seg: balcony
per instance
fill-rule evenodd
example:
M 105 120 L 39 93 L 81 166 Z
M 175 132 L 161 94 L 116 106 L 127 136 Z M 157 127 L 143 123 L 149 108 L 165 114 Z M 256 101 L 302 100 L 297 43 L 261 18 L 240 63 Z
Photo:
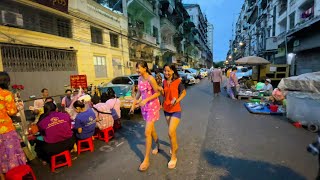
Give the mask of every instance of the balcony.
M 162 17 L 164 18 L 161 18 L 161 29 L 162 33 L 167 33 L 169 32 L 171 34 L 175 34 L 176 30 L 175 26 L 166 18 Z
M 175 46 L 173 44 L 167 43 L 162 43 L 161 45 L 161 49 L 168 50 L 173 51 L 171 52 L 176 52 L 177 51 Z
M 143 32 L 142 36 L 143 40 L 147 41 L 153 44 L 156 44 L 157 42 L 156 38 L 144 32 Z
M 132 15 L 139 16 L 143 16 L 147 18 L 152 18 L 157 16 L 157 12 L 156 14 L 155 9 L 156 11 L 155 4 L 150 2 L 152 1 L 150 0 L 127 0 L 127 3 L 128 13 Z

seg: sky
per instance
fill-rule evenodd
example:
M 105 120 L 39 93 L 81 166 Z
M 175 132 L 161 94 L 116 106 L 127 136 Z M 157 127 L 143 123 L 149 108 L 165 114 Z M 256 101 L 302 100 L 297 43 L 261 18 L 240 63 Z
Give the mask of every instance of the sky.
M 209 22 L 214 25 L 214 50 L 213 54 L 215 62 L 224 61 L 227 53 L 229 49 L 229 41 L 232 37 L 232 24 L 236 25 L 235 24 L 240 11 L 244 0 L 183 0 L 183 3 L 199 4 L 203 13 L 205 13 Z

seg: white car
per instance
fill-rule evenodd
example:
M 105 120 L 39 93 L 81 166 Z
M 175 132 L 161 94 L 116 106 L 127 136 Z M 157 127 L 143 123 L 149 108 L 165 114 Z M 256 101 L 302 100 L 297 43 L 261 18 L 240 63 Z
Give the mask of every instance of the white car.
M 185 74 L 189 82 L 187 83 L 190 85 L 195 84 L 196 83 L 196 79 L 195 78 L 191 73 L 187 73 L 186 71 L 178 71 L 179 74 Z
M 204 68 L 200 69 L 200 74 L 202 78 L 209 76 L 208 75 L 208 70 Z

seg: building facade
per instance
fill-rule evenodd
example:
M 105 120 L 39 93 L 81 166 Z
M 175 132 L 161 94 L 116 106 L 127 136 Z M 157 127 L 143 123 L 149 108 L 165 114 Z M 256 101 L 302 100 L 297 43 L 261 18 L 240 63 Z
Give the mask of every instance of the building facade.
M 88 84 L 98 84 L 109 81 L 115 76 L 121 75 L 129 73 L 128 62 L 129 58 L 128 37 L 127 39 L 128 27 L 127 17 L 122 12 L 115 12 L 91 0 L 67 0 L 56 3 L 48 3 L 53 1 L 37 0 L 20 0 L 12 1 L 6 0 L 0 2 L 1 19 L 0 26 L 1 70 L 9 72 L 13 84 L 22 84 L 26 87 L 24 92 L 25 98 L 31 95 L 40 95 L 40 90 L 45 87 L 50 90 L 51 95 L 64 94 L 64 86 L 70 85 L 70 75 L 79 74 L 84 74 L 87 76 Z
M 208 25 L 209 25 L 208 21 L 206 17 L 202 12 L 200 6 L 197 4 L 184 4 L 184 6 L 190 16 L 191 20 L 194 24 L 195 25 L 194 30 L 195 31 L 194 42 L 196 46 L 195 50 L 198 55 L 196 58 L 197 60 L 197 66 L 200 67 L 207 67 L 205 66 L 211 67 L 210 62 L 212 65 L 213 57 L 212 52 L 209 47 L 208 34 Z
M 231 44 L 228 56 L 235 60 L 244 56 L 254 55 L 263 57 L 276 64 L 291 64 L 291 75 L 297 75 L 309 72 L 320 71 L 319 51 L 320 45 L 319 41 L 320 17 L 320 0 L 246 0 L 242 7 L 236 26 L 235 37 Z
M 213 24 L 209 23 L 208 24 L 208 28 L 207 35 L 208 41 L 207 39 L 209 49 L 212 53 L 213 52 L 214 44 L 214 28 Z M 215 58 L 213 57 L 212 57 L 213 59 Z

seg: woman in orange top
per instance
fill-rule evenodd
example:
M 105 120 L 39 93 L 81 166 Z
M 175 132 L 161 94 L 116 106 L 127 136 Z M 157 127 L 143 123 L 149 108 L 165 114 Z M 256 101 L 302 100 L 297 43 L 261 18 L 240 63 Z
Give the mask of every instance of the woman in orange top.
M 11 169 L 20 165 L 24 165 L 26 162 L 26 158 L 24 153 L 20 145 L 20 139 L 15 129 L 12 121 L 10 117 L 17 113 L 17 109 L 12 92 L 8 91 L 10 83 L 10 79 L 9 75 L 5 72 L 0 72 L 0 180 L 4 180 L 4 174 L 8 172 Z
M 165 116 L 169 127 L 169 131 L 168 134 L 170 139 L 171 145 L 171 159 L 168 164 L 168 169 L 172 169 L 176 167 L 177 159 L 177 152 L 178 146 L 177 141 L 176 130 L 179 124 L 181 117 L 181 109 L 180 102 L 186 95 L 186 91 L 184 86 L 180 78 L 176 68 L 174 65 L 170 65 L 166 64 L 163 69 L 164 69 L 164 73 L 165 79 L 163 85 L 163 89 L 161 89 L 161 91 L 164 97 L 164 101 L 163 106 Z

